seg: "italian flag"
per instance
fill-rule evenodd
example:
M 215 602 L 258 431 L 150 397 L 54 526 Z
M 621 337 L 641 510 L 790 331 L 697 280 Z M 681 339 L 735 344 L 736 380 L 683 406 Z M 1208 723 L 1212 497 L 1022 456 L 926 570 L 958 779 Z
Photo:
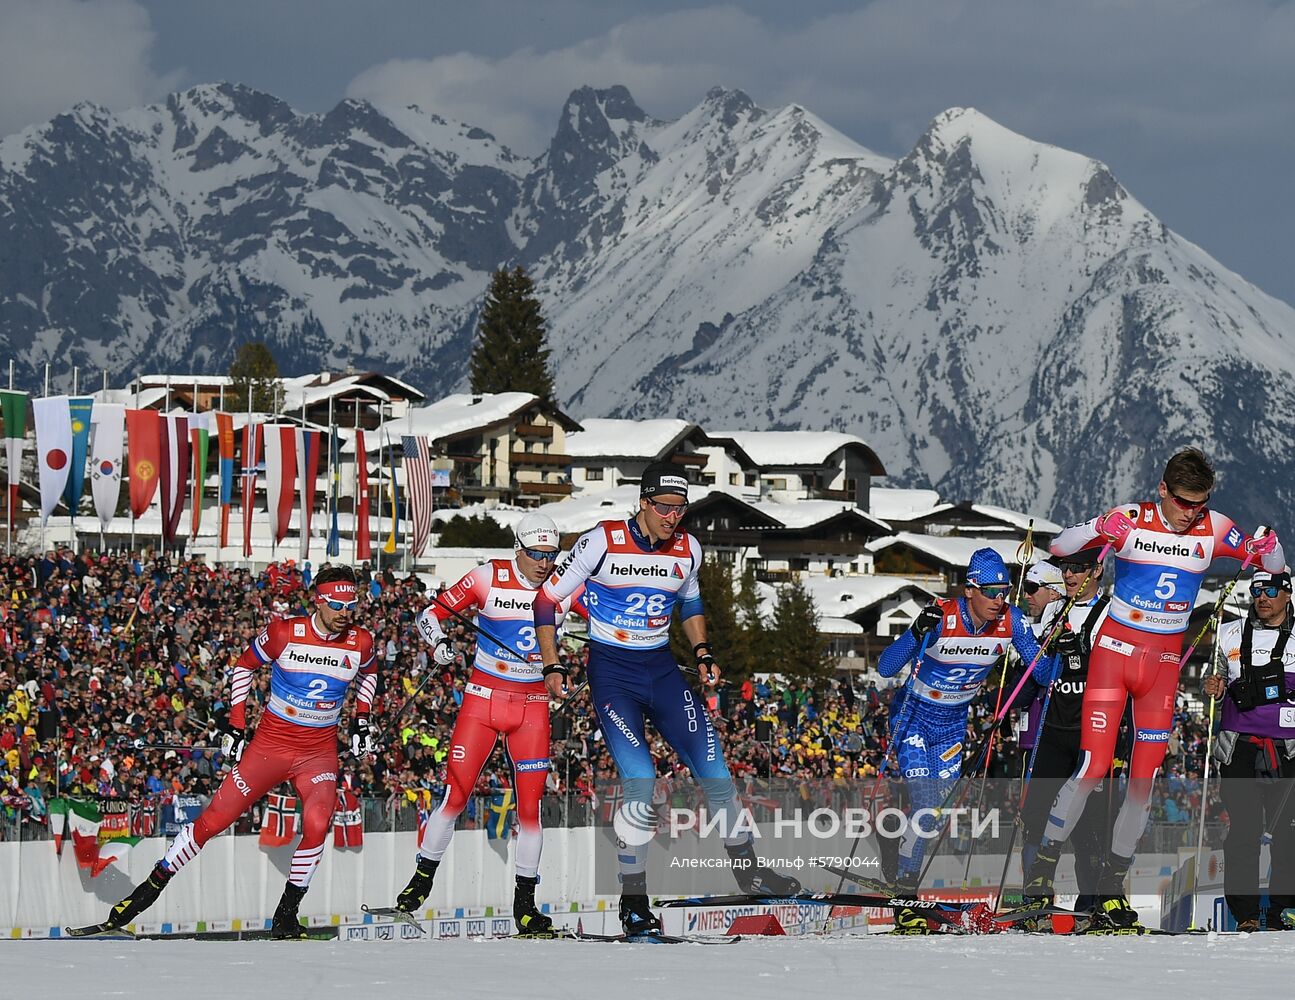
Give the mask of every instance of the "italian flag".
M 59 798 L 49 802 L 49 822 L 57 853 L 61 855 L 63 840 L 70 829 L 78 865 L 89 870 L 92 877 L 98 875 L 110 864 L 123 856 L 143 838 L 137 837 L 117 837 L 104 840 L 100 835 L 103 816 L 95 802 Z

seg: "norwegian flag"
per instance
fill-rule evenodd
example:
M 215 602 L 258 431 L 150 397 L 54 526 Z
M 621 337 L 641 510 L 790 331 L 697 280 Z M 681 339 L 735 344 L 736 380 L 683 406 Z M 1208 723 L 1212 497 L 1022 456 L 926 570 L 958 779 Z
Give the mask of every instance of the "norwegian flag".
M 424 550 L 431 531 L 433 507 L 432 476 L 429 451 L 426 439 L 422 437 L 403 436 L 401 440 L 408 500 L 412 525 L 412 550 L 415 557 L 420 556 Z
M 622 786 L 618 783 L 606 785 L 601 800 L 601 814 L 605 822 L 611 823 L 624 798 Z
M 417 843 L 421 845 L 427 824 L 434 810 L 431 808 L 425 808 L 419 807 L 417 810 Z
M 337 802 L 333 817 L 333 846 L 338 849 L 359 848 L 363 846 L 363 812 L 360 800 L 349 788 L 338 788 L 337 793 Z
M 267 795 L 260 828 L 259 843 L 261 847 L 278 847 L 291 843 L 297 836 L 298 821 L 297 817 L 298 801 L 295 796 L 272 793 Z

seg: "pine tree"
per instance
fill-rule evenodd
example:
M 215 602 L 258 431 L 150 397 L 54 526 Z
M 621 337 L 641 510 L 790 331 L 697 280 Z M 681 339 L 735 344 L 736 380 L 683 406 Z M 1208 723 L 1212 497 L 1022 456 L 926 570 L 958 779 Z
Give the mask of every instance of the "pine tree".
M 747 567 L 740 580 L 735 602 L 736 617 L 741 629 L 741 644 L 736 656 L 744 677 L 772 671 L 771 634 L 764 621 L 761 610 L 760 595 L 753 568 Z
M 731 565 L 714 558 L 703 559 L 698 573 L 707 631 L 707 640 L 711 645 L 711 651 L 721 669 L 724 681 L 737 681 L 750 675 L 741 652 L 745 637 L 737 618 Z M 672 625 L 671 636 L 672 651 L 680 664 L 691 665 L 695 660 L 692 644 L 684 634 L 677 615 Z
M 829 651 L 829 641 L 819 633 L 820 618 L 809 591 L 797 580 L 779 587 L 770 639 L 772 659 L 769 669 L 781 674 L 797 685 L 822 690 L 834 674 L 835 662 Z
M 279 373 L 276 361 L 266 345 L 258 342 L 249 342 L 240 346 L 230 366 L 228 374 L 232 381 L 231 389 L 226 398 L 226 406 L 230 411 L 248 410 L 248 392 L 252 394 L 251 409 L 263 413 L 275 410 L 275 388 Z
M 545 399 L 553 397 L 553 381 L 549 366 L 550 349 L 547 340 L 547 328 L 533 282 L 520 266 L 510 271 L 502 269 L 493 274 L 479 322 L 477 339 L 470 360 L 470 385 L 473 393 L 513 391 L 531 392 Z
M 456 517 L 449 519 L 441 530 L 437 543 L 437 547 L 460 547 L 511 548 L 515 542 L 512 531 L 486 515 L 474 515 L 469 517 Z

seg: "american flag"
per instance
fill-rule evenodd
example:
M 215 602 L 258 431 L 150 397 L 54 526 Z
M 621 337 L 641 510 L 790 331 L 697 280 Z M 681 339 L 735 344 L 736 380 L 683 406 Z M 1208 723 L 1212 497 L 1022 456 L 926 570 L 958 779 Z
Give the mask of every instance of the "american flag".
M 426 439 L 421 437 L 402 436 L 402 451 L 406 476 L 406 492 L 410 519 L 413 527 L 412 536 L 412 550 L 415 557 L 420 556 L 424 550 L 432 528 L 433 499 L 430 455 Z

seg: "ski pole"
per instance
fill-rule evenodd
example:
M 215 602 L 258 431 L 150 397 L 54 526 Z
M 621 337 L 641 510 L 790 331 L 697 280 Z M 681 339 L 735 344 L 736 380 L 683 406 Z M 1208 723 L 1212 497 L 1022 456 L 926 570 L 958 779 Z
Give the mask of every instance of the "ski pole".
M 129 745 L 137 751 L 148 750 L 168 750 L 197 752 L 217 751 L 221 749 L 219 745 L 213 745 L 190 744 L 170 742 L 148 742 L 141 738 L 137 738 Z
M 465 616 L 453 608 L 441 601 L 439 595 L 431 595 L 432 602 L 447 612 L 455 619 L 480 635 L 494 642 L 498 647 L 507 652 L 521 662 L 528 662 L 528 657 L 523 655 L 506 643 L 499 639 L 484 628 L 476 621 Z
M 1215 625 L 1229 596 L 1242 575 L 1254 559 L 1256 554 L 1252 550 L 1246 556 L 1237 572 L 1225 587 L 1214 607 L 1212 614 L 1206 621 L 1184 654 L 1179 658 L 1179 669 L 1187 663 L 1200 641 L 1208 630 Z M 1256 530 L 1255 539 L 1263 537 L 1269 530 L 1266 526 L 1260 525 Z
M 1095 567 L 1103 562 L 1113 546 L 1114 542 L 1108 541 L 1101 550 L 1095 563 L 1089 569 L 1075 594 L 1070 597 L 1058 617 L 1057 623 L 1046 638 L 1039 645 L 1039 649 L 1023 673 L 1021 678 L 1001 711 L 995 714 L 994 721 L 995 727 L 1010 708 L 1048 646 L 1061 633 L 1068 621 L 1069 613 L 1076 601 L 1078 594 L 1084 591 Z M 991 746 L 993 728 L 991 728 Z

